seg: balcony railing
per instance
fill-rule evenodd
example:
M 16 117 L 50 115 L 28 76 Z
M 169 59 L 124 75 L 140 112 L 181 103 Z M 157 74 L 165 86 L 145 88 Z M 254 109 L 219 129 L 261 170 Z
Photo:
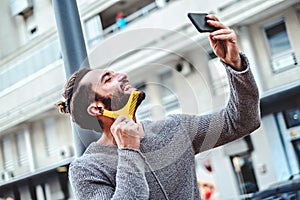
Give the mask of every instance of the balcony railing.
M 159 8 L 155 2 L 151 3 L 139 10 L 138 10 L 125 18 L 127 23 L 127 25 L 133 22 L 142 17 L 143 17 L 156 10 L 159 9 Z M 115 23 L 110 26 L 104 29 L 101 35 L 100 33 L 99 35 L 92 38 L 88 38 L 88 45 L 91 47 L 103 39 L 104 39 L 112 34 L 116 33 L 116 32 L 120 31 L 120 30 L 117 24 Z
M 0 73 L 0 93 L 11 86 L 33 74 L 60 59 L 61 59 L 59 40 L 57 38 L 38 48 L 38 50 L 34 51 L 29 55 L 25 57 L 20 55 L 21 58 L 15 63 L 11 63 L 4 67 L 2 66 L 3 70 Z M 13 60 L 17 60 L 17 58 Z
M 271 58 L 272 66 L 273 70 L 275 73 L 280 72 L 295 66 L 298 64 L 294 51 L 291 49 L 289 50 L 288 50 L 279 54 L 273 55 Z

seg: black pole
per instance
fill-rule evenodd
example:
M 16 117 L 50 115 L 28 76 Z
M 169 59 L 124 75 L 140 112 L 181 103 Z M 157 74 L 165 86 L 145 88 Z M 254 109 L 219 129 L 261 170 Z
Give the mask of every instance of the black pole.
M 61 48 L 64 64 L 66 76 L 67 79 L 76 71 L 82 67 L 89 67 L 89 65 L 81 24 L 77 6 L 76 0 L 53 0 L 53 5 L 54 11 Z M 89 143 L 100 137 L 99 135 L 92 131 L 84 130 L 72 123 L 72 128 L 75 150 L 76 155 L 78 156 L 82 154 Z M 82 140 L 85 139 L 85 141 Z
M 86 48 L 83 35 L 82 33 L 82 29 L 79 15 L 76 0 L 53 0 L 53 5 L 60 42 L 66 73 L 66 77 L 69 77 L 82 66 L 89 67 L 87 56 Z

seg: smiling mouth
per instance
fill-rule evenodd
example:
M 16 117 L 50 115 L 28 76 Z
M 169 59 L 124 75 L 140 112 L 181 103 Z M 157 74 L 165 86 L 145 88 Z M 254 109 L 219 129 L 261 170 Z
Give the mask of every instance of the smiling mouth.
M 128 80 L 124 80 L 121 85 L 121 89 L 124 91 L 126 91 L 130 90 L 131 87 L 132 89 L 131 85 L 130 85 Z
M 132 88 L 131 85 L 130 86 L 129 84 L 125 86 L 123 90 L 126 91 L 130 90 Z

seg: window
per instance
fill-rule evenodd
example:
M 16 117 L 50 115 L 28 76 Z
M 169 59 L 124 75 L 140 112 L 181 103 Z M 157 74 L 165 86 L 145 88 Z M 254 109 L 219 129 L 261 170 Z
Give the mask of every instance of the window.
M 167 115 L 169 114 L 176 113 L 180 112 L 180 106 L 178 100 L 178 99 L 175 93 L 175 89 L 173 79 L 172 71 L 170 69 L 169 71 L 162 73 L 159 77 L 161 85 L 160 90 L 161 95 L 162 99 L 162 105 L 165 110 L 165 114 Z
M 103 39 L 103 32 L 102 27 L 101 20 L 99 15 L 97 15 L 89 19 L 85 22 L 85 28 L 87 40 L 88 46 L 91 47 L 93 46 L 101 40 Z
M 229 91 L 229 84 L 226 71 L 222 63 L 221 63 L 219 58 L 215 55 L 213 51 L 211 51 L 209 52 L 209 56 L 210 60 L 208 62 L 209 73 L 211 78 L 213 91 L 214 95 L 219 96 L 217 95 L 227 94 Z
M 296 58 L 289 39 L 284 20 L 280 20 L 280 21 L 271 25 L 265 27 L 264 30 L 267 40 L 271 57 L 272 67 L 274 72 L 279 72 L 286 69 L 298 64 L 297 63 Z
M 58 156 L 58 148 L 56 134 L 55 126 L 55 122 L 54 118 L 51 117 L 44 120 L 44 130 L 46 146 L 47 155 L 50 157 L 53 157 Z

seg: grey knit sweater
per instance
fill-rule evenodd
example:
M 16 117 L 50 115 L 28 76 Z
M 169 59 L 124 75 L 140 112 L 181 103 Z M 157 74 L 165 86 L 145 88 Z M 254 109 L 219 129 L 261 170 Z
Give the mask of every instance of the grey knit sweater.
M 95 199 L 99 200 L 106 199 L 122 199 L 126 200 L 147 199 L 156 199 L 183 200 L 200 199 L 195 170 L 194 156 L 198 153 L 224 144 L 249 134 L 260 126 L 260 120 L 258 108 L 258 91 L 254 80 L 249 68 L 248 59 L 242 54 L 243 65 L 246 69 L 242 72 L 238 72 L 229 67 L 224 64 L 228 75 L 231 90 L 229 102 L 225 108 L 218 112 L 203 116 L 181 114 L 168 116 L 164 120 L 156 121 L 142 121 L 145 132 L 145 137 L 141 140 L 140 151 L 129 149 L 119 149 L 115 146 L 104 146 L 94 142 L 87 149 L 84 155 L 74 160 L 71 164 L 69 170 L 69 177 L 76 199 L 83 199 L 88 200 Z

